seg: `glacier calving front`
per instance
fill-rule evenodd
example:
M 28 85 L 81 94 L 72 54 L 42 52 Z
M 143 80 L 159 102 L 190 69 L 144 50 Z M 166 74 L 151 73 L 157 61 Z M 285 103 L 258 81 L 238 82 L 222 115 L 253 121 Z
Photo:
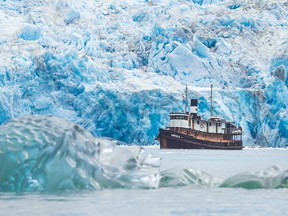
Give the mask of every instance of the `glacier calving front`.
M 288 60 L 288 4 L 283 1 L 270 0 L 264 1 L 259 0 L 189 1 L 172 0 L 168 1 L 155 0 L 127 1 L 86 1 L 82 0 L 20 1 L 12 0 L 0 2 L 0 124 L 12 118 L 28 114 L 51 114 L 69 119 L 83 126 L 97 136 L 109 136 L 127 142 L 145 145 L 153 143 L 159 127 L 164 127 L 168 119 L 168 112 L 182 109 L 182 93 L 186 83 L 190 91 L 190 97 L 199 98 L 199 109 L 208 119 L 209 115 L 209 92 L 210 82 L 214 87 L 214 115 L 230 118 L 243 127 L 245 145 L 286 146 L 288 137 L 287 94 L 288 80 L 287 76 Z

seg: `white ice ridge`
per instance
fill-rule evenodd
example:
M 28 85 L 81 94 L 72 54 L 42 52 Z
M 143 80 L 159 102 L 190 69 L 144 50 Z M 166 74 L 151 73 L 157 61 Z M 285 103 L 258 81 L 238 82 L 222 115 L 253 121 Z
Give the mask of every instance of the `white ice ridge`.
M 194 0 L 190 1 L 170 0 L 128 0 L 91 1 L 77 0 L 26 1 L 10 0 L 0 2 L 0 123 L 28 114 L 50 114 L 68 119 L 88 129 L 93 135 L 111 137 L 125 142 L 146 145 L 158 143 L 154 140 L 160 127 L 165 127 L 168 120 L 168 112 L 182 110 L 182 92 L 187 84 L 189 89 L 189 97 L 199 98 L 199 113 L 203 113 L 204 117 L 209 117 L 209 87 L 212 83 L 214 87 L 213 107 L 215 115 L 226 118 L 242 126 L 244 132 L 243 143 L 247 146 L 255 143 L 265 146 L 282 147 L 287 145 L 288 134 L 287 101 L 288 35 L 288 5 L 286 1 L 268 0 Z

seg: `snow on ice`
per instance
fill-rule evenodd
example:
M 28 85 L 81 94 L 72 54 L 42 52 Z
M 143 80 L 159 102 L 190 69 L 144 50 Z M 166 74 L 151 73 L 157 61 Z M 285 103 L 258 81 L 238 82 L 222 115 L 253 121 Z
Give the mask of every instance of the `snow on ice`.
M 214 114 L 234 121 L 243 127 L 245 145 L 258 145 L 278 147 L 287 145 L 288 133 L 287 102 L 288 35 L 288 2 L 272 0 L 263 1 L 207 0 L 179 1 L 175 0 L 107 1 L 62 0 L 42 1 L 20 1 L 13 0 L 0 2 L 0 124 L 13 118 L 29 114 L 50 114 L 71 120 L 89 130 L 93 135 L 110 137 L 130 143 L 145 145 L 154 144 L 159 127 L 165 127 L 170 111 L 182 110 L 182 94 L 186 84 L 189 89 L 189 96 L 199 98 L 199 110 L 207 119 L 209 116 L 209 88 L 212 83 L 214 87 Z

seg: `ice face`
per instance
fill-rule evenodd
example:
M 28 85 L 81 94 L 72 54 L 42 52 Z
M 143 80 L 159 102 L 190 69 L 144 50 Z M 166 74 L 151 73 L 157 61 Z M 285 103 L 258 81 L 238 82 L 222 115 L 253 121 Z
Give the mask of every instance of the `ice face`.
M 88 131 L 73 123 L 51 116 L 41 116 L 33 115 L 15 119 L 1 126 L 0 135 L 0 191 L 20 192 L 31 191 L 43 191 L 47 192 L 61 190 L 91 189 L 114 188 L 153 188 L 157 187 L 160 179 L 159 167 L 160 165 L 160 158 L 152 155 L 145 155 L 141 147 L 122 148 L 118 146 L 115 140 L 93 137 Z
M 125 142 L 146 145 L 158 143 L 154 140 L 160 127 L 166 127 L 169 112 L 183 110 L 182 97 L 185 85 L 188 85 L 189 97 L 198 98 L 200 102 L 199 113 L 209 118 L 209 87 L 212 83 L 214 87 L 213 103 L 214 114 L 240 124 L 244 130 L 243 145 L 286 146 L 288 137 L 287 110 L 288 63 L 287 50 L 287 3 L 274 0 L 236 1 L 207 0 L 181 1 L 174 0 L 166 1 L 154 0 L 136 1 L 103 1 L 61 0 L 45 2 L 11 0 L 0 3 L 0 87 L 0 124 L 14 118 L 29 114 L 50 114 L 68 119 L 82 126 L 96 136 L 108 136 Z

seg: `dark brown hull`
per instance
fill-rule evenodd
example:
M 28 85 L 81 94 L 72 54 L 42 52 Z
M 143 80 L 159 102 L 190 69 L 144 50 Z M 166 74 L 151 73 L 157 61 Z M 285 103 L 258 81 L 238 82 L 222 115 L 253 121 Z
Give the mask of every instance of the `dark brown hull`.
M 159 134 L 157 138 L 160 142 L 160 148 L 177 149 L 208 149 L 229 150 L 242 150 L 243 146 L 242 141 L 238 141 L 228 140 L 224 142 L 213 142 L 206 140 L 200 140 L 190 136 L 179 133 L 169 130 L 164 129 L 160 129 Z

